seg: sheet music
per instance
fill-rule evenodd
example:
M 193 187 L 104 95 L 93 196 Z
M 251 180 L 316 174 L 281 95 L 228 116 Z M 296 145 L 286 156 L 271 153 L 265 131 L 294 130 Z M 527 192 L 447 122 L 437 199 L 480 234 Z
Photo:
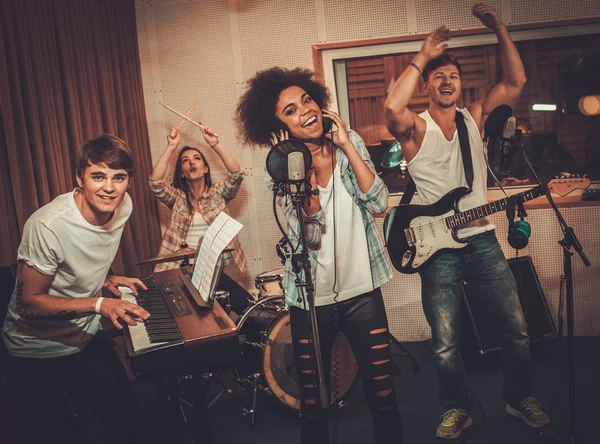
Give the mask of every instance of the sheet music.
M 200 249 L 195 263 L 193 275 L 191 280 L 193 285 L 197 288 L 204 301 L 208 301 L 216 283 L 214 280 L 218 273 L 218 269 L 221 264 L 221 253 L 233 239 L 241 229 L 243 225 L 222 211 L 211 224 L 204 235 Z

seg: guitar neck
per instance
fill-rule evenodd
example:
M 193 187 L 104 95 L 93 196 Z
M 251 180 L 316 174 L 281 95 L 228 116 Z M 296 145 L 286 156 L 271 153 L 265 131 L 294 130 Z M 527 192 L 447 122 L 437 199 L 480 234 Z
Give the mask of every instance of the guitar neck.
M 509 198 L 504 198 L 499 200 L 449 216 L 445 218 L 446 224 L 449 228 L 456 228 L 464 225 L 476 220 L 498 212 L 503 211 L 507 208 L 509 202 Z M 543 190 L 542 186 L 538 186 L 527 191 L 511 196 L 512 199 L 519 199 L 525 202 L 539 197 L 543 194 Z

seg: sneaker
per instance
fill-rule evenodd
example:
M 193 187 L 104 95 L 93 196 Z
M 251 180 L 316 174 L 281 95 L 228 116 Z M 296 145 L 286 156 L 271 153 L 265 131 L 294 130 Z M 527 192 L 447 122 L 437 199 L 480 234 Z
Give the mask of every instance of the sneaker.
M 455 408 L 447 411 L 442 415 L 442 422 L 438 427 L 436 433 L 436 437 L 444 439 L 454 439 L 459 437 L 464 429 L 472 425 L 473 423 L 472 419 L 467 410 L 462 408 Z
M 525 423 L 527 425 L 534 428 L 540 428 L 550 424 L 550 417 L 542 410 L 540 402 L 533 397 L 529 397 L 522 401 L 522 402 L 518 409 L 506 404 L 506 412 L 511 415 L 522 419 Z

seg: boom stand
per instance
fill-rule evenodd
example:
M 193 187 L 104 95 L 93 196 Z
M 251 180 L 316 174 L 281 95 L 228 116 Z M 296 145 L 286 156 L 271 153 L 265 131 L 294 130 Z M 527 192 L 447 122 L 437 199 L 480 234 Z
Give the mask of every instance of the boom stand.
M 300 227 L 299 234 L 302 250 L 299 254 L 301 265 L 304 271 L 304 275 L 306 292 L 309 308 L 309 318 L 311 325 L 313 347 L 314 349 L 314 356 L 317 369 L 318 385 L 318 389 L 320 405 L 322 409 L 328 408 L 330 404 L 327 393 L 327 389 L 324 380 L 322 359 L 320 343 L 314 299 L 314 288 L 312 279 L 311 268 L 309 260 L 304 231 L 303 208 L 302 210 L 303 200 L 302 193 L 291 195 L 296 208 L 296 212 Z M 298 290 L 300 295 L 302 283 L 297 281 Z M 292 260 L 296 268 L 296 259 L 297 255 L 293 255 Z
M 525 154 L 523 144 L 517 144 L 517 148 L 532 172 L 536 180 L 542 188 L 557 217 L 560 227 L 563 233 L 563 239 L 558 243 L 563 247 L 564 265 L 564 274 L 566 282 L 566 299 L 567 321 L 567 358 L 569 398 L 569 427 L 567 440 L 563 441 L 543 431 L 538 432 L 538 437 L 547 438 L 556 443 L 579 444 L 583 442 L 582 438 L 576 428 L 575 393 L 574 385 L 575 377 L 574 360 L 575 362 L 574 339 L 573 287 L 572 261 L 571 257 L 574 253 L 570 250 L 574 249 L 576 253 L 578 253 L 586 267 L 591 266 L 590 262 L 584 253 L 581 245 L 572 228 L 568 226 L 562 215 L 556 205 L 546 184 L 543 183 L 529 160 Z

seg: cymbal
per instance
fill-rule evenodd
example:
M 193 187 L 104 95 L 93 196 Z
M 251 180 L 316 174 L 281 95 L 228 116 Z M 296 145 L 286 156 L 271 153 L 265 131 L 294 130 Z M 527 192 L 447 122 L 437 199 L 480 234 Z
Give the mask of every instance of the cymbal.
M 151 265 L 166 262 L 173 262 L 181 260 L 194 258 L 197 250 L 195 248 L 188 247 L 182 248 L 174 252 L 161 256 L 157 256 L 137 263 L 137 265 Z M 225 248 L 222 252 L 229 252 L 233 251 L 233 248 Z
M 169 262 L 192 258 L 195 256 L 197 250 L 195 248 L 185 247 L 187 248 L 182 248 L 176 251 L 162 256 L 157 256 L 140 262 L 136 265 L 156 264 L 165 262 Z

